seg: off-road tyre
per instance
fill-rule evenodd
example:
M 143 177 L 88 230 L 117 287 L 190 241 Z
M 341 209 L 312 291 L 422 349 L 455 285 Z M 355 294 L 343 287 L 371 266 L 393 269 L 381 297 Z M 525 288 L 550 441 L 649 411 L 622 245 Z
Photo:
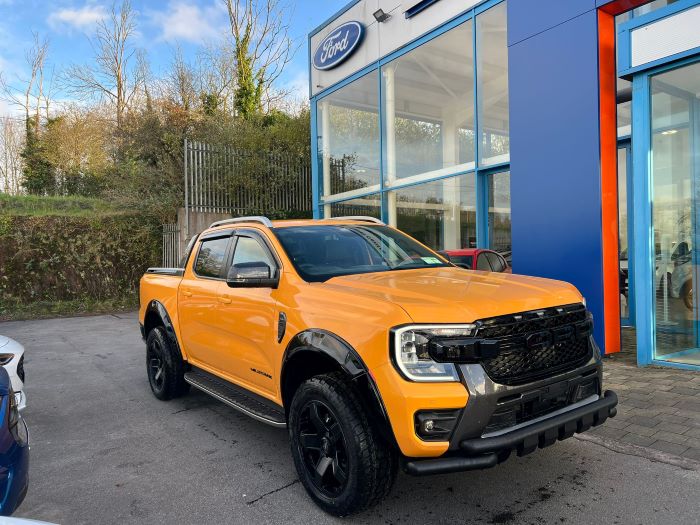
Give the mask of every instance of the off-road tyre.
M 147 337 L 146 365 L 149 382 L 152 391 L 156 398 L 165 401 L 181 396 L 189 391 L 189 384 L 185 382 L 184 377 L 185 366 L 180 351 L 167 334 L 164 327 L 160 326 L 151 330 Z
M 358 394 L 340 372 L 313 377 L 305 382 L 295 392 L 290 408 L 288 425 L 293 459 L 301 482 L 314 502 L 327 513 L 337 516 L 345 516 L 359 512 L 376 505 L 388 495 L 397 476 L 399 457 L 394 445 L 387 443 L 370 420 Z M 328 418 L 327 422 L 331 428 L 329 442 L 339 431 L 341 435 L 339 441 L 345 448 L 345 453 L 335 455 L 336 461 L 346 473 L 346 482 L 333 488 L 338 492 L 333 494 L 320 485 L 331 476 L 331 482 L 336 481 L 333 473 L 334 463 L 329 466 L 330 474 L 324 474 L 320 481 L 312 473 L 315 460 L 314 451 L 303 447 L 310 432 L 315 431 L 310 414 L 315 406 Z M 319 466 L 323 457 L 320 450 Z M 306 431 L 304 439 L 301 433 Z

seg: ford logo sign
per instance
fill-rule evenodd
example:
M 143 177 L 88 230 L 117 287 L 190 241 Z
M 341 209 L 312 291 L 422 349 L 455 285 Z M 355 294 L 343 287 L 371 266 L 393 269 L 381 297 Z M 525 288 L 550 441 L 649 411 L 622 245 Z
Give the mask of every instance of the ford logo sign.
M 351 21 L 343 24 L 331 31 L 327 37 L 321 42 L 317 48 L 313 57 L 313 64 L 316 69 L 321 70 L 326 70 L 331 69 L 339 65 L 351 56 L 361 42 L 364 35 L 364 26 L 359 22 L 355 21 Z

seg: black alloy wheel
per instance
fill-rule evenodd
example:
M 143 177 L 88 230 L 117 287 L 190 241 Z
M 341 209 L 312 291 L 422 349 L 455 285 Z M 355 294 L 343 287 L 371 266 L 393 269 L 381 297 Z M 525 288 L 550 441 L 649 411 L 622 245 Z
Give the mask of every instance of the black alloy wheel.
M 349 466 L 346 442 L 337 417 L 329 407 L 319 400 L 311 400 L 303 408 L 300 415 L 300 428 L 299 443 L 300 451 L 310 478 L 318 490 L 330 497 L 334 497 L 342 493 L 347 483 Z
M 399 457 L 396 448 L 382 437 L 371 414 L 363 403 L 353 384 L 339 371 L 313 377 L 303 382 L 296 390 L 289 408 L 288 428 L 293 459 L 300 480 L 309 495 L 320 508 L 334 516 L 345 516 L 359 512 L 376 504 L 388 495 L 396 477 Z
M 163 358 L 162 359 L 163 351 L 159 343 L 157 340 L 152 343 L 152 347 L 148 351 L 149 380 L 155 391 L 162 391 L 165 380 L 165 374 Z
M 146 354 L 147 375 L 152 392 L 158 399 L 167 400 L 183 395 L 188 391 L 189 386 L 184 379 L 184 373 L 185 365 L 179 350 L 167 334 L 164 328 L 160 326 L 153 329 L 149 332 L 146 343 L 147 347 Z

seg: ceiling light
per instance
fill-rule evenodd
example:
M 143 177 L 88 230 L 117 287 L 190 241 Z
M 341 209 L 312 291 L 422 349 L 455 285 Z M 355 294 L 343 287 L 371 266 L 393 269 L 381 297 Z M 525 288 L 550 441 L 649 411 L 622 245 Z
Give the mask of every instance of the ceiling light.
M 678 130 L 676 129 L 669 129 L 671 130 L 666 130 L 661 133 L 663 135 L 672 135 L 678 133 Z
M 379 9 L 373 13 L 373 15 L 376 21 L 380 23 L 384 22 L 391 17 L 390 16 L 390 15 L 386 13 L 381 8 Z

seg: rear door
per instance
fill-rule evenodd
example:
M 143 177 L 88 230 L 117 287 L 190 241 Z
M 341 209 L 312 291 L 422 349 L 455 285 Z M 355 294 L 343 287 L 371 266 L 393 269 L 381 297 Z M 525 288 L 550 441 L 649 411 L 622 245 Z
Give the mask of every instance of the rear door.
M 252 288 L 230 288 L 224 283 L 219 292 L 219 330 L 225 334 L 227 351 L 221 355 L 221 361 L 216 364 L 232 380 L 262 395 L 276 396 L 279 378 L 274 378 L 274 353 L 277 349 L 277 334 L 278 314 L 276 290 L 268 287 Z M 263 234 L 255 230 L 239 230 L 236 235 L 236 241 L 230 265 L 241 263 L 264 262 L 274 271 L 281 271 L 281 264 L 272 247 Z
M 218 325 L 219 301 L 222 286 L 226 286 L 225 281 L 225 268 L 232 246 L 232 230 L 203 236 L 198 242 L 191 257 L 192 261 L 186 268 L 178 290 L 178 306 L 180 330 L 183 346 L 191 362 L 211 370 L 219 360 L 217 355 L 225 345 L 226 339 L 225 334 Z

